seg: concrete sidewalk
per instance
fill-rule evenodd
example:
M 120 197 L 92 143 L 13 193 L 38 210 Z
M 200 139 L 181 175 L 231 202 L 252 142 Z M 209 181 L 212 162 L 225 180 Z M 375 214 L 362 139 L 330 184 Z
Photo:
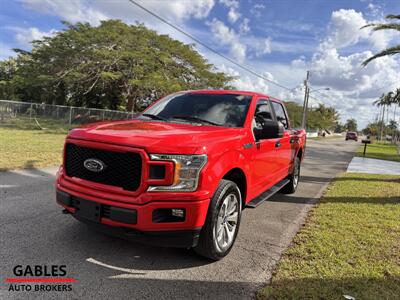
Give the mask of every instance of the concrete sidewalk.
M 384 160 L 375 159 L 360 157 L 354 157 L 348 167 L 346 172 L 360 173 L 379 174 L 396 175 L 400 175 L 400 162 L 396 162 Z

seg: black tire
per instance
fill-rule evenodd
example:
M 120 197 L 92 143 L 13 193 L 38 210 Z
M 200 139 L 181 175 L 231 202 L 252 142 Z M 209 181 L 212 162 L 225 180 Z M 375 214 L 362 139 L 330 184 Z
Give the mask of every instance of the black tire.
M 296 189 L 297 189 L 300 177 L 300 161 L 299 157 L 296 157 L 295 160 L 294 167 L 292 173 L 286 178 L 289 179 L 289 183 L 286 184 L 281 190 L 282 193 L 286 194 L 290 194 L 295 193 Z M 296 179 L 297 176 L 297 181 Z
M 231 181 L 222 179 L 210 202 L 210 204 L 205 223 L 201 231 L 200 237 L 197 245 L 194 249 L 196 253 L 200 255 L 216 261 L 221 259 L 229 253 L 233 246 L 239 230 L 242 206 L 242 200 L 240 191 L 237 185 Z M 233 234 L 233 240 L 229 246 L 225 249 L 221 250 L 218 245 L 216 234 L 216 229 L 218 218 L 225 200 L 232 195 L 236 196 L 238 205 L 237 207 L 237 220 L 235 230 Z M 227 217 L 223 222 L 227 223 Z M 224 231 L 223 227 L 222 231 Z

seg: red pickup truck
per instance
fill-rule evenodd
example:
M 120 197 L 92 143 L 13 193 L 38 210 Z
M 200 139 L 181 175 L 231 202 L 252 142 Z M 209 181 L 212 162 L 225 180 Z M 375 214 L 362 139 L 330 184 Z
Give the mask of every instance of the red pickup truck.
M 287 113 L 282 102 L 269 96 L 253 92 L 214 90 L 177 92 L 160 100 L 148 108 L 134 120 L 107 122 L 92 124 L 70 131 L 65 143 L 63 163 L 58 172 L 56 183 L 56 202 L 64 208 L 63 212 L 102 231 L 126 238 L 163 246 L 194 248 L 197 253 L 214 260 L 220 259 L 229 253 L 238 233 L 241 215 L 244 208 L 254 208 L 279 190 L 289 194 L 295 192 L 299 181 L 300 166 L 305 150 L 305 131 L 291 129 Z

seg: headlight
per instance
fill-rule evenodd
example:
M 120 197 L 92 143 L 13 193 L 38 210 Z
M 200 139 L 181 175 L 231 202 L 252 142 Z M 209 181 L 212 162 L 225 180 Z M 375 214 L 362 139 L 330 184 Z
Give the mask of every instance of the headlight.
M 200 172 L 206 163 L 207 161 L 207 155 L 178 155 L 156 154 L 151 154 L 150 156 L 151 160 L 156 160 L 173 161 L 175 165 L 174 172 L 174 180 L 172 185 L 168 186 L 150 186 L 147 191 L 194 191 L 197 189 L 199 177 Z

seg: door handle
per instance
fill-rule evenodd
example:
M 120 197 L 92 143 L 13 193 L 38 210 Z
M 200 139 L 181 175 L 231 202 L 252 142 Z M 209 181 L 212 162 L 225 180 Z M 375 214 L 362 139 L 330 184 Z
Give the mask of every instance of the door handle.
M 278 140 L 275 144 L 275 148 L 279 148 L 281 146 L 281 142 L 279 141 Z

